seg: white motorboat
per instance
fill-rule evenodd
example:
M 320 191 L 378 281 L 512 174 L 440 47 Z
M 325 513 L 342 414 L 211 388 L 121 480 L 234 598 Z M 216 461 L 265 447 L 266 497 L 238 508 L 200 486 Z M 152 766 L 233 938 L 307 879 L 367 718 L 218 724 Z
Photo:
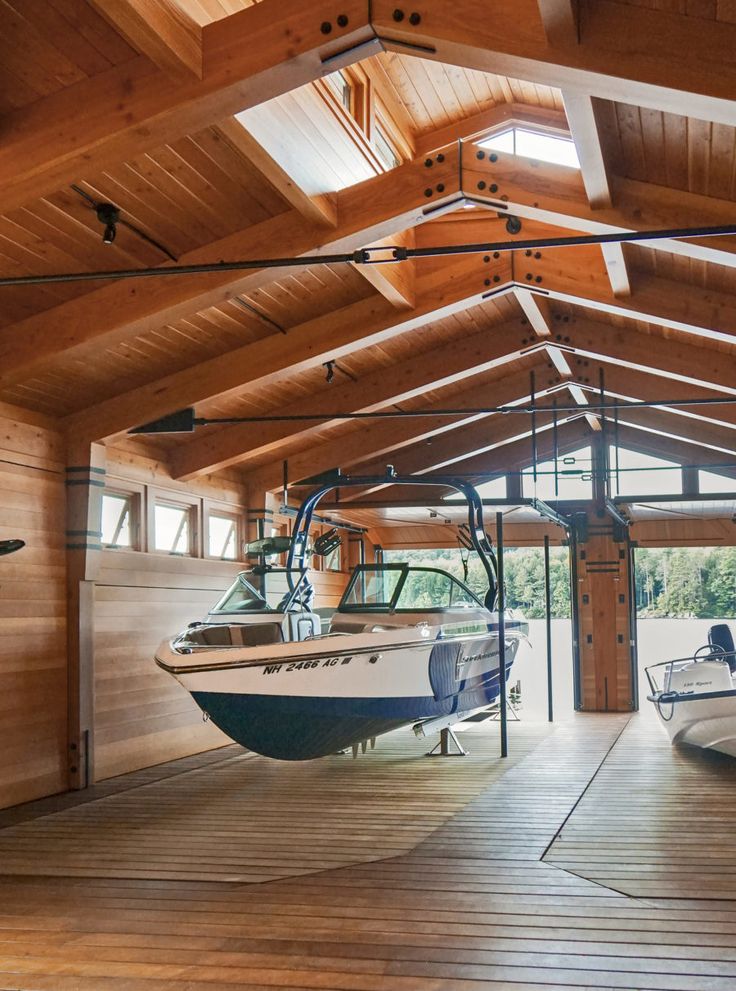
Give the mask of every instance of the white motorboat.
M 484 602 L 462 582 L 442 570 L 398 564 L 362 564 L 354 570 L 341 601 L 323 633 L 319 616 L 311 610 L 312 592 L 306 567 L 308 531 L 316 501 L 334 485 L 324 486 L 305 502 L 296 518 L 286 567 L 278 568 L 262 563 L 242 574 L 206 618 L 160 646 L 155 660 L 188 690 L 202 710 L 230 737 L 259 754 L 285 760 L 305 760 L 330 754 L 405 725 L 455 715 L 459 722 L 465 714 L 494 703 L 500 694 L 500 617 L 493 609 L 496 594 L 495 561 L 482 525 L 482 504 L 474 489 L 463 481 L 441 480 L 467 494 L 474 544 L 488 576 L 489 588 Z M 505 674 L 507 679 L 522 634 L 513 629 L 503 633 Z M 338 485 L 375 483 L 376 479 L 341 480 Z M 401 484 L 403 480 L 390 475 L 391 483 Z
M 648 697 L 653 703 L 662 724 L 668 733 L 673 744 L 680 742 L 711 749 L 736 757 L 736 654 L 730 628 L 724 624 L 716 624 L 709 630 L 708 643 L 697 650 L 691 657 L 665 662 L 645 669 L 652 692 Z

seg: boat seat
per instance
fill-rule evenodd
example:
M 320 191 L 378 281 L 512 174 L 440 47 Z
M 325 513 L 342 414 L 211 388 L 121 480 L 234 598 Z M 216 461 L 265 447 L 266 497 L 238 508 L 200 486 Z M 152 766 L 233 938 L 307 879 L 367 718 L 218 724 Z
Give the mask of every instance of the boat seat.
M 726 659 L 732 673 L 736 673 L 736 649 L 730 627 L 726 624 L 715 624 L 708 630 L 708 643 L 712 646 L 718 647 L 727 655 Z

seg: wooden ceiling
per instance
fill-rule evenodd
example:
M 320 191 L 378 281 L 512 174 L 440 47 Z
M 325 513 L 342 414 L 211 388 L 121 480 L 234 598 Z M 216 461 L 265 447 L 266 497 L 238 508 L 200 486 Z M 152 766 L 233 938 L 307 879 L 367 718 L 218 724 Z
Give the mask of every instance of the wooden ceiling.
M 418 25 L 393 15 L 397 5 L 363 3 L 306 5 L 290 0 L 119 0 L 10 0 L 0 10 L 0 276 L 18 276 L 353 251 L 375 242 L 425 246 L 736 222 L 736 70 L 729 55 L 736 42 L 731 4 L 500 0 L 491 19 L 481 0 L 425 0 Z M 521 401 L 534 388 L 582 402 L 603 371 L 609 394 L 654 399 L 701 388 L 711 395 L 736 394 L 736 238 L 723 238 L 458 256 L 372 266 L 332 264 L 169 278 L 0 287 L 0 400 L 52 417 L 76 442 L 123 441 L 128 428 L 190 404 L 207 418 L 323 411 L 325 419 L 204 429 L 193 436 L 137 439 L 164 459 L 175 479 L 236 468 L 256 490 L 278 486 L 284 458 L 292 462 L 294 479 L 335 466 L 376 466 L 386 455 L 419 471 L 438 463 L 514 466 L 526 456 L 528 423 L 490 416 L 480 423 L 401 419 L 356 424 L 338 418 L 340 412 Z M 700 407 L 696 418 L 670 410 L 630 413 L 630 442 L 659 452 L 725 451 L 736 460 L 736 419 L 726 407 Z M 514 122 L 573 136 L 583 171 L 501 154 L 493 164 L 473 142 Z M 348 113 L 320 76 L 342 66 L 353 84 L 353 105 Z M 115 243 L 104 246 L 94 205 L 107 201 L 121 209 Z M 400 165 L 391 168 L 377 153 L 377 126 L 392 140 Z M 507 234 L 508 213 L 521 218 L 521 233 Z M 653 40 L 645 56 L 636 49 L 643 35 Z M 337 361 L 329 384 L 324 363 Z M 578 417 L 569 430 L 587 429 Z

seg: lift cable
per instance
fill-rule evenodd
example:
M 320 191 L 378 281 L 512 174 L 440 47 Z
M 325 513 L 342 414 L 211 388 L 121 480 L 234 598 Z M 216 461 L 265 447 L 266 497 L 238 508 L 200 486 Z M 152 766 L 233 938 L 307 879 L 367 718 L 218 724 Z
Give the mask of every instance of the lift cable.
M 0 286 L 19 286 L 58 283 L 195 275 L 221 272 L 290 267 L 298 268 L 326 264 L 351 264 L 362 265 L 395 263 L 414 258 L 451 256 L 465 254 L 509 252 L 524 249 L 535 249 L 706 237 L 736 235 L 736 225 L 728 225 L 649 230 L 528 239 L 411 248 L 400 245 L 362 248 L 352 252 L 303 255 L 298 257 L 254 259 L 131 269 L 0 277 Z

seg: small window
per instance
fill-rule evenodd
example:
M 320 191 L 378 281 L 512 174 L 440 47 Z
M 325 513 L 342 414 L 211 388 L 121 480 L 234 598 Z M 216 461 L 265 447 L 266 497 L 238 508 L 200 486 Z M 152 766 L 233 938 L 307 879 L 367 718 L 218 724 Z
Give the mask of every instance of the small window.
M 326 76 L 325 81 L 333 92 L 341 104 L 348 113 L 352 113 L 352 87 L 350 82 L 346 75 L 341 71 L 337 71 Z
M 102 545 L 109 548 L 132 548 L 132 527 L 133 497 L 130 495 L 105 492 L 102 497 Z
M 235 560 L 237 556 L 237 521 L 234 517 L 215 513 L 210 513 L 208 520 L 208 553 L 210 557 L 226 560 Z
M 477 144 L 482 148 L 534 159 L 579 169 L 580 165 L 574 142 L 571 139 L 522 128 L 513 128 L 491 135 Z
M 396 152 L 385 133 L 377 124 L 374 128 L 374 144 L 377 155 L 387 170 L 393 169 L 399 166 L 401 162 Z
M 170 503 L 156 502 L 154 512 L 154 546 L 156 551 L 161 551 L 173 554 L 188 555 L 192 553 L 192 544 L 191 507 Z
M 324 557 L 324 570 L 335 571 L 341 571 L 341 553 L 342 545 L 338 545 L 337 547 Z

